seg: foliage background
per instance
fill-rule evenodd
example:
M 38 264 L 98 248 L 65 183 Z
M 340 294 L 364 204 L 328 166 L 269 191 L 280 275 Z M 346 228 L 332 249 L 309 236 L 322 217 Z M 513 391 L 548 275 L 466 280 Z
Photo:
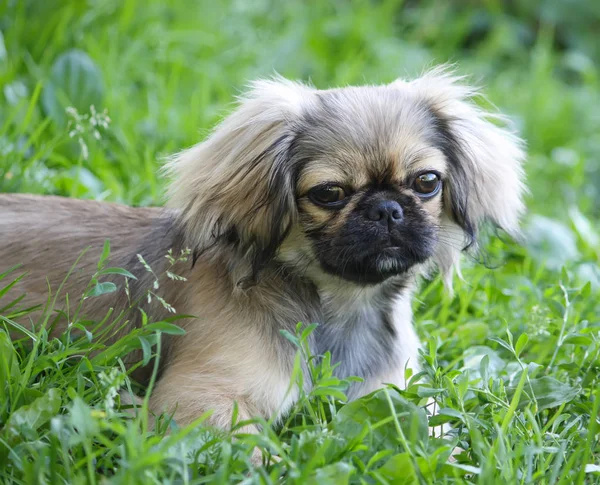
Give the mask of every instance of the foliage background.
M 161 157 L 197 142 L 230 109 L 233 99 L 248 80 L 278 72 L 285 76 L 310 81 L 320 88 L 349 84 L 389 82 L 399 76 L 412 76 L 437 63 L 457 62 L 459 71 L 483 85 L 489 100 L 513 118 L 528 146 L 529 212 L 524 222 L 524 245 L 493 241 L 486 249 L 487 267 L 469 259 L 454 300 L 445 295 L 438 280 L 426 284 L 415 306 L 417 325 L 427 347 L 429 385 L 416 386 L 406 399 L 419 404 L 427 394 L 436 397 L 457 430 L 446 442 L 363 441 L 380 436 L 371 427 L 361 439 L 346 426 L 336 428 L 332 416 L 308 419 L 292 431 L 270 436 L 287 457 L 268 471 L 246 472 L 251 443 L 232 442 L 225 436 L 210 442 L 215 458 L 199 460 L 198 437 L 150 441 L 119 412 L 102 421 L 94 411 L 111 412 L 106 400 L 115 384 L 106 375 L 116 361 L 94 362 L 90 369 L 56 364 L 68 344 L 42 340 L 34 355 L 48 365 L 34 366 L 23 345 L 1 340 L 4 390 L 0 395 L 0 478 L 21 483 L 94 482 L 104 480 L 136 482 L 245 480 L 268 483 L 282 476 L 289 481 L 396 483 L 472 482 L 486 483 L 596 483 L 593 464 L 598 465 L 597 402 L 600 313 L 600 2 L 567 0 L 405 1 L 278 1 L 38 0 L 5 0 L 0 5 L 0 191 L 29 192 L 108 200 L 138 205 L 162 204 L 163 183 L 157 175 Z M 84 118 L 92 104 L 100 114 L 105 108 L 111 121 L 106 129 Z M 322 430 L 339 434 L 337 452 L 314 452 L 328 446 Z M 445 453 L 458 443 L 464 450 L 457 465 L 445 465 Z M 0 301 L 5 326 L 15 312 Z M 302 406 L 316 406 L 323 397 L 309 396 Z M 514 395 L 522 380 L 529 400 Z M 373 410 L 373 422 L 387 419 Z M 45 418 L 31 421 L 36 408 Z M 77 108 L 79 115 L 67 114 L 68 105 Z M 11 282 L 13 274 L 1 276 L 4 284 Z M 105 371 L 105 384 L 94 377 Z M 550 393 L 548 407 L 539 404 Z M 366 455 L 355 447 L 371 447 Z

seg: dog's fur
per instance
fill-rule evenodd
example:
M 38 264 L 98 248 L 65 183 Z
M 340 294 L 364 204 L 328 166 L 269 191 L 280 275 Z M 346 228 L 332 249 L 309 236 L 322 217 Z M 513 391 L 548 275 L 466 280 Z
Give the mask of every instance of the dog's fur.
M 418 276 L 437 266 L 450 283 L 461 250 L 476 245 L 479 225 L 487 219 L 514 236 L 523 207 L 522 141 L 498 125 L 472 101 L 477 92 L 440 68 L 412 81 L 397 81 L 385 86 L 349 87 L 322 91 L 279 78 L 254 83 L 235 111 L 219 125 L 207 140 L 171 158 L 165 169 L 170 178 L 169 209 L 131 208 L 107 203 L 25 195 L 0 195 L 0 271 L 21 262 L 29 273 L 10 293 L 27 293 L 24 304 L 39 304 L 47 298 L 46 276 L 55 290 L 82 249 L 91 245 L 65 288 L 72 297 L 81 294 L 95 268 L 105 238 L 110 238 L 112 249 L 110 265 L 127 268 L 140 278 L 131 291 L 140 296 L 149 286 L 149 275 L 135 257 L 139 252 L 159 275 L 165 270 L 167 249 L 191 248 L 193 260 L 173 270 L 189 280 L 184 283 L 161 277 L 160 294 L 181 313 L 197 316 L 183 322 L 187 335 L 169 340 L 159 381 L 150 401 L 153 411 L 176 409 L 175 420 L 184 425 L 211 408 L 213 425 L 228 426 L 233 402 L 237 401 L 242 418 L 258 415 L 268 418 L 286 413 L 298 393 L 287 393 L 296 348 L 279 333 L 282 328 L 293 332 L 298 321 L 320 324 L 309 340 L 315 355 L 330 351 L 341 376 L 356 375 L 365 379 L 349 390 L 352 399 L 390 382 L 404 387 L 405 367 L 418 368 L 418 340 L 412 325 L 410 304 Z M 118 312 L 128 304 L 122 292 L 86 300 L 83 314 L 100 320 L 112 305 Z M 441 175 L 442 189 L 432 197 L 418 196 L 411 184 L 417 174 L 432 171 Z M 314 189 L 326 184 L 344 187 L 347 197 L 339 207 L 325 207 L 314 202 Z M 382 201 L 401 205 L 402 222 L 387 225 L 365 214 Z M 164 307 L 155 305 L 148 309 L 154 321 L 167 315 Z

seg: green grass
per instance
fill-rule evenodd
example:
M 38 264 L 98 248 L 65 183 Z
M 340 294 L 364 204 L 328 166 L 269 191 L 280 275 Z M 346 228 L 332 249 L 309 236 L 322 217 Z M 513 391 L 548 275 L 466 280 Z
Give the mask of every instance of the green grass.
M 144 409 L 135 419 L 119 405 L 117 389 L 130 384 L 119 358 L 142 339 L 151 344 L 159 333 L 178 331 L 173 325 L 155 323 L 105 349 L 96 333 L 89 339 L 49 338 L 45 329 L 13 343 L 6 333 L 19 308 L 1 295 L 20 273 L 18 269 L 0 276 L 0 483 L 299 483 L 388 483 L 569 484 L 600 483 L 599 405 L 600 401 L 600 59 L 600 3 L 592 1 L 535 3 L 526 0 L 474 2 L 356 1 L 315 2 L 106 0 L 101 2 L 9 0 L 0 4 L 0 191 L 29 192 L 102 199 L 138 205 L 162 204 L 163 181 L 156 176 L 161 157 L 194 143 L 230 108 L 233 97 L 248 80 L 278 72 L 290 78 L 309 79 L 318 87 L 391 80 L 443 61 L 457 62 L 459 71 L 481 81 L 491 101 L 515 119 L 530 148 L 527 169 L 530 190 L 523 245 L 492 239 L 479 257 L 465 260 L 464 281 L 455 281 L 455 297 L 448 297 L 438 279 L 425 283 L 414 306 L 417 326 L 425 344 L 423 373 L 402 396 L 392 388 L 347 405 L 338 403 L 346 383 L 332 379 L 327 361 L 312 369 L 318 384 L 310 395 L 302 396 L 289 419 L 279 427 L 265 426 L 263 433 L 233 441 L 230 435 L 198 426 L 149 431 Z M 421 406 L 432 396 L 441 409 L 430 425 L 452 424 L 453 431 L 443 439 L 427 436 L 427 418 Z M 249 458 L 255 445 L 281 458 L 276 464 L 251 470 Z M 96 137 L 88 116 L 92 104 L 112 120 Z M 452 464 L 447 459 L 455 445 L 463 449 Z M 78 121 L 65 112 L 67 105 L 78 108 Z M 50 297 L 45 327 L 52 322 Z

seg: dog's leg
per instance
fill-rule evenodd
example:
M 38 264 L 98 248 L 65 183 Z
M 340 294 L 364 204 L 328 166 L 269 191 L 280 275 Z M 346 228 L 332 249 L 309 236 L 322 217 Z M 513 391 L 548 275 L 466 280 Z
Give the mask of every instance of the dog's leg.
M 229 428 L 232 423 L 233 402 L 224 399 L 220 405 L 216 406 L 215 413 L 208 418 L 207 423 L 213 426 L 225 429 Z M 150 430 L 154 430 L 156 423 L 156 418 L 161 412 L 165 411 L 169 412 L 169 406 L 164 399 L 156 399 L 151 399 L 150 412 L 148 418 L 148 426 Z M 143 398 L 132 394 L 126 391 L 121 391 L 121 404 L 133 406 L 129 413 L 133 416 L 135 416 L 134 408 L 141 408 L 143 404 Z M 185 426 L 190 424 L 202 415 L 198 408 L 198 414 L 192 413 L 180 417 L 175 409 L 176 423 L 180 426 Z M 259 432 L 255 425 L 249 424 L 236 429 L 236 434 L 250 434 Z M 255 448 L 251 457 L 253 465 L 258 466 L 262 464 L 262 453 L 259 448 Z M 250 417 L 242 403 L 241 407 L 238 402 L 238 422 L 246 420 Z
M 238 409 L 238 417 L 240 421 L 250 418 L 253 413 L 246 397 L 236 394 L 234 390 L 219 380 L 225 381 L 224 376 L 212 376 L 205 374 L 180 373 L 176 364 L 167 368 L 150 396 L 150 409 L 158 415 L 163 412 L 174 413 L 175 422 L 180 426 L 186 426 L 208 411 L 212 412 L 211 416 L 207 419 L 207 423 L 218 428 L 229 429 L 232 424 L 233 403 L 237 401 Z
M 164 371 L 150 397 L 150 409 L 156 416 L 163 412 L 172 413 L 175 421 L 179 427 L 189 425 L 206 412 L 213 413 L 206 419 L 205 424 L 227 430 L 241 422 L 258 416 L 268 420 L 279 412 L 286 412 L 295 397 L 286 393 L 289 381 L 289 376 L 282 377 L 279 372 L 273 372 L 274 364 L 267 371 L 268 362 L 256 359 L 257 368 L 249 367 L 245 365 L 236 365 L 234 361 L 214 367 L 198 362 L 192 368 L 186 360 L 170 362 Z M 236 434 L 258 433 L 257 425 L 249 424 L 236 429 Z M 262 453 L 258 448 L 253 451 L 252 460 L 254 465 L 262 464 Z M 237 423 L 232 422 L 234 402 L 237 406 Z

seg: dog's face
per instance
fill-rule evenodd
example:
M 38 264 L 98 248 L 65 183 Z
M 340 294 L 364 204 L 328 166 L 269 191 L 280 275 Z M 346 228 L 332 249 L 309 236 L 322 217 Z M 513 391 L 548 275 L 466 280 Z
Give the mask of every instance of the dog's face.
M 236 247 L 237 253 L 250 260 L 254 274 L 276 259 L 306 273 L 308 268 L 353 284 L 371 285 L 425 266 L 434 261 L 445 273 L 456 263 L 459 251 L 475 243 L 478 224 L 487 219 L 511 233 L 516 233 L 523 191 L 520 140 L 487 120 L 486 115 L 469 100 L 474 92 L 440 70 L 411 82 L 398 81 L 386 86 L 353 87 L 320 91 L 284 80 L 259 82 L 237 111 L 224 121 L 208 140 L 174 158 L 167 168 L 176 178 L 171 187 L 171 203 L 182 210 L 181 219 L 189 244 L 198 252 L 208 247 Z
M 312 110 L 297 121 L 296 133 L 289 159 L 299 169 L 294 181 L 298 212 L 299 230 L 292 231 L 293 244 L 283 244 L 283 257 L 289 261 L 314 259 L 324 272 L 361 284 L 374 284 L 409 270 L 414 266 L 428 261 L 435 253 L 443 207 L 442 201 L 447 168 L 443 153 L 435 144 L 435 138 L 427 119 L 430 115 L 409 105 L 399 92 L 384 88 L 350 88 L 343 90 L 321 92 Z M 304 241 L 299 240 L 298 233 L 305 235 Z

